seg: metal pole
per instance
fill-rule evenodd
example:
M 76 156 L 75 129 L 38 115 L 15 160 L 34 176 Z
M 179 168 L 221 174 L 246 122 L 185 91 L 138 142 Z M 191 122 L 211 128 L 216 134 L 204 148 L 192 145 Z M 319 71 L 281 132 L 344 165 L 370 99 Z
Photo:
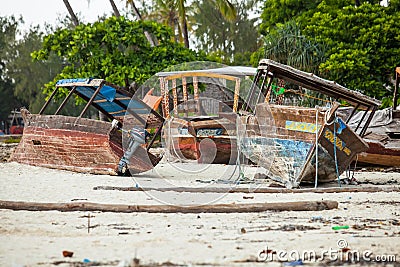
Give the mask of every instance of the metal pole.
M 249 108 L 249 103 L 253 97 L 254 91 L 257 86 L 257 83 L 259 79 L 259 75 L 260 76 L 262 71 L 260 70 L 258 70 L 252 84 L 249 92 L 245 104 L 244 102 L 244 107 L 241 109 L 245 111 Z
M 44 110 L 46 109 L 50 102 L 53 98 L 57 92 L 58 91 L 58 87 L 56 87 L 55 90 L 54 90 L 49 98 L 39 112 L 39 115 L 43 114 Z
M 347 117 L 346 123 L 349 123 L 350 120 L 353 116 L 358 108 L 359 108 L 360 104 L 357 104 L 355 108 L 354 106 L 354 108 L 348 118 Z
M 103 86 L 104 86 L 104 82 L 103 81 L 93 94 L 89 101 L 88 102 L 77 119 L 76 119 L 74 124 L 76 124 L 81 118 L 87 110 L 94 100 L 97 95 L 100 91 Z
M 369 116 L 366 123 L 365 124 L 361 132 L 360 131 L 360 135 L 362 138 L 365 134 L 369 124 L 370 124 L 371 121 L 373 117 L 376 110 L 376 107 L 373 107 L 373 108 L 370 115 Z
M 372 107 L 368 107 L 364 114 L 363 115 L 355 130 L 354 131 L 354 132 L 358 132 L 357 131 L 363 121 L 365 117 L 369 111 L 369 109 Z M 364 126 L 366 125 L 365 123 Z
M 74 86 L 67 96 L 56 111 L 54 115 L 57 115 L 65 105 L 68 100 L 74 92 L 76 90 L 76 86 Z

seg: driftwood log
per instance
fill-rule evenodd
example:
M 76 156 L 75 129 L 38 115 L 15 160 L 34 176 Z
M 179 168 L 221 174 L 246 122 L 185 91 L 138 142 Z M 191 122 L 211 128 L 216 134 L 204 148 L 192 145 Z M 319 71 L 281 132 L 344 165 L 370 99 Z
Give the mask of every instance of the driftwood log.
M 348 187 L 340 187 L 318 188 L 313 188 L 293 189 L 264 187 L 260 188 L 246 188 L 234 187 L 230 188 L 212 187 L 197 188 L 191 187 L 167 187 L 163 188 L 145 187 L 125 187 L 103 186 L 97 186 L 92 189 L 95 190 L 107 190 L 130 191 L 155 191 L 166 192 L 170 191 L 177 192 L 200 193 L 334 193 L 357 192 L 400 192 L 400 186 L 380 187 L 371 187 L 373 186 L 365 187 L 354 186 Z
M 308 201 L 288 202 L 266 203 L 232 204 L 219 204 L 196 206 L 182 206 L 160 205 L 137 205 L 115 204 L 108 204 L 84 202 L 64 203 L 52 203 L 30 202 L 8 201 L 0 201 L 0 209 L 22 210 L 35 211 L 50 211 L 55 210 L 67 212 L 74 211 L 95 211 L 110 212 L 133 213 L 137 212 L 160 213 L 237 213 L 252 212 L 275 211 L 317 211 L 330 209 L 334 209 L 338 207 L 338 202 L 326 200 L 322 201 Z

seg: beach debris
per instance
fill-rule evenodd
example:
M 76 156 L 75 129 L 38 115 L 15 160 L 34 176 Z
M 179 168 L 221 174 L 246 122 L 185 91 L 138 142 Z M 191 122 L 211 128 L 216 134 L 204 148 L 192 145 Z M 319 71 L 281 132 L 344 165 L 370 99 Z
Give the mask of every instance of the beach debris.
M 284 266 L 296 266 L 303 265 L 303 261 L 300 259 L 298 260 L 284 263 Z
M 257 173 L 254 175 L 254 179 L 266 179 L 269 177 L 264 173 Z
M 246 229 L 245 228 L 241 228 L 241 230 L 240 230 L 242 234 L 245 234 L 246 233 Z
M 90 232 L 90 213 L 88 213 L 88 218 L 87 227 L 88 235 Z
M 83 263 L 89 263 L 92 261 L 90 259 L 84 258 L 83 261 Z
M 322 221 L 321 222 L 323 221 L 323 217 L 320 215 L 316 216 L 313 216 L 311 219 L 312 222 Z
M 199 206 L 182 206 L 160 205 L 110 204 L 86 202 L 62 203 L 25 202 L 23 201 L 10 201 L 0 200 L 0 209 L 20 210 L 39 211 L 53 210 L 64 211 L 94 211 L 128 213 L 142 212 L 157 213 L 235 213 L 246 212 L 279 211 L 318 211 L 338 208 L 338 202 L 329 200 L 317 201 L 302 201 L 284 202 L 262 203 L 246 203 L 214 204 Z M 196 217 L 200 220 L 200 214 Z
M 62 253 L 64 257 L 72 257 L 74 253 L 75 252 L 65 250 L 63 251 L 62 252 Z
M 335 230 L 336 232 L 336 230 L 349 229 L 349 226 L 347 225 L 343 225 L 339 226 L 334 226 L 333 225 L 332 230 Z
M 341 251 L 342 252 L 346 253 L 347 252 L 351 250 L 350 248 L 346 247 L 344 248 L 342 248 Z
M 122 260 L 118 263 L 117 267 L 131 267 L 132 265 L 131 266 L 130 261 L 125 259 L 126 260 Z M 136 266 L 138 265 L 134 265 L 132 266 Z
M 380 192 L 400 192 L 400 186 L 395 186 L 382 187 L 370 186 L 363 187 L 359 186 L 339 187 L 314 188 L 288 189 L 278 183 L 272 183 L 267 187 L 258 187 L 251 190 L 251 193 L 344 193 L 367 192 L 371 193 Z M 207 193 L 249 193 L 249 188 L 245 187 L 233 187 L 228 189 L 221 187 L 203 187 L 199 188 L 195 187 L 142 187 L 136 188 L 136 187 L 106 186 L 95 186 L 92 190 L 106 190 L 129 191 L 139 191 L 178 192 Z

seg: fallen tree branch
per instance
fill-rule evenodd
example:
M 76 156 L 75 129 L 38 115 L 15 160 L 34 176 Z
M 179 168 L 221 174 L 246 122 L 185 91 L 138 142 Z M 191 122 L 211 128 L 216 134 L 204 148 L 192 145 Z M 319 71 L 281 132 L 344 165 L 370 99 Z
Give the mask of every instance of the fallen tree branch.
M 264 187 L 260 188 L 246 188 L 234 187 L 230 188 L 216 187 L 205 187 L 201 188 L 189 187 L 167 187 L 163 188 L 145 187 L 125 187 L 103 186 L 97 186 L 92 189 L 95 190 L 107 190 L 130 191 L 155 191 L 166 192 L 170 191 L 177 192 L 202 193 L 333 193 L 356 192 L 400 192 L 400 187 L 393 186 L 389 187 L 358 187 L 360 186 L 345 187 L 314 188 L 293 189 L 279 188 L 268 188 Z
M 137 212 L 160 213 L 236 213 L 251 212 L 274 211 L 317 211 L 330 209 L 334 209 L 338 207 L 338 202 L 326 200 L 322 201 L 308 201 L 288 202 L 266 203 L 232 204 L 219 204 L 196 206 L 182 206 L 160 205 L 137 205 L 115 204 L 108 204 L 84 202 L 64 203 L 50 203 L 30 202 L 8 201 L 0 201 L 0 209 L 22 210 L 35 211 L 49 211 L 53 210 L 64 211 L 92 211 L 113 212 L 130 213 Z

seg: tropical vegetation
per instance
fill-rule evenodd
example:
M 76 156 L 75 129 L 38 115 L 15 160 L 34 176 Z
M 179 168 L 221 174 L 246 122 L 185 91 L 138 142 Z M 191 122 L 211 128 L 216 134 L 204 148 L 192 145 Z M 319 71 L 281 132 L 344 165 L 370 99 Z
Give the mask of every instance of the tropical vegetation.
M 156 72 L 172 65 L 187 61 L 200 60 L 210 60 L 231 65 L 257 65 L 260 58 L 266 57 L 327 78 L 376 98 L 383 100 L 385 107 L 392 104 L 394 68 L 400 65 L 400 0 L 389 0 L 387 6 L 382 6 L 379 0 L 269 0 L 263 1 L 255 0 L 152 0 L 145 6 L 134 0 L 125 0 L 128 9 L 121 13 L 116 7 L 114 0 L 110 0 L 110 10 L 96 22 L 83 24 L 70 5 L 68 0 L 63 0 L 70 16 L 60 24 L 41 28 L 33 26 L 23 34 L 19 29 L 24 20 L 11 17 L 0 17 L 0 120 L 4 120 L 12 109 L 25 106 L 36 113 L 44 100 L 44 96 L 50 92 L 57 78 L 92 77 L 102 78 L 132 90 Z

